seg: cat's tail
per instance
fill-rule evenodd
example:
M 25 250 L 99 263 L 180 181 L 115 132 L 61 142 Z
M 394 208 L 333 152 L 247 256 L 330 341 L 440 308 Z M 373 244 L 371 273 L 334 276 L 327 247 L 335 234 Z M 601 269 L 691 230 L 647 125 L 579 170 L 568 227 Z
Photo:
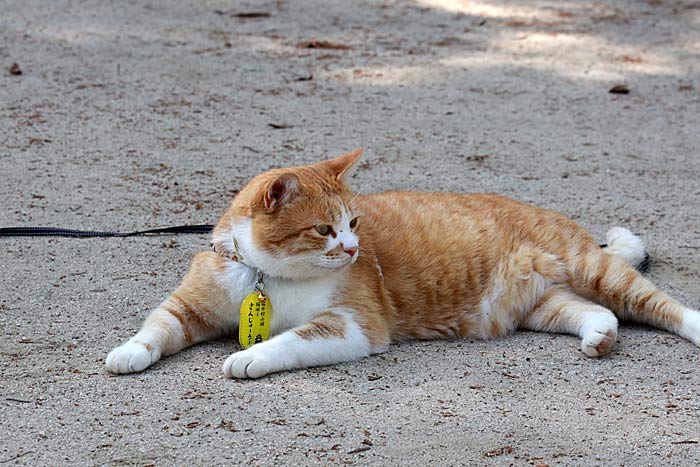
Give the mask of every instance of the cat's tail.
M 612 310 L 619 319 L 643 323 L 675 333 L 700 346 L 700 313 L 687 307 L 660 290 L 636 269 L 644 267 L 649 261 L 642 240 L 624 228 L 614 228 L 609 231 L 607 237 L 608 245 L 603 248 L 592 249 L 573 260 L 574 273 L 572 281 L 575 290 L 581 295 L 588 297 Z
M 648 270 L 650 258 L 642 239 L 625 228 L 619 227 L 614 227 L 609 230 L 606 235 L 606 243 L 602 247 L 607 253 L 619 256 L 624 259 L 639 271 L 643 273 Z

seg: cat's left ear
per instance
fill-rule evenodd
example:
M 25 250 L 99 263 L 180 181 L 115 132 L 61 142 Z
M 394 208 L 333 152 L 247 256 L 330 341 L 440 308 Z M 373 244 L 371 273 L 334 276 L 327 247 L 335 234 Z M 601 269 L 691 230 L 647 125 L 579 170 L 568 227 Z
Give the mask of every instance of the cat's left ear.
M 335 176 L 336 180 L 347 178 L 352 168 L 364 152 L 364 148 L 360 148 L 347 153 L 325 162 L 331 171 Z
M 283 173 L 274 180 L 267 188 L 263 196 L 263 203 L 268 213 L 272 213 L 281 205 L 287 202 L 298 192 L 299 186 L 299 180 L 297 176 L 291 173 Z

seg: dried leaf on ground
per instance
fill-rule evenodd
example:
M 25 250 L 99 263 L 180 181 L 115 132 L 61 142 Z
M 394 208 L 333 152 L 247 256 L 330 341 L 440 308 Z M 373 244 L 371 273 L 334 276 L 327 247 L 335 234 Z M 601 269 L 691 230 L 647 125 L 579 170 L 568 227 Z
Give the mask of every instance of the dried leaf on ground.
M 243 12 L 235 13 L 231 15 L 233 17 L 246 19 L 259 18 L 268 18 L 272 15 L 268 12 L 256 11 L 252 11 L 250 12 Z
M 465 157 L 465 160 L 472 162 L 481 162 L 485 160 L 489 157 L 489 155 L 483 154 L 476 154 L 469 156 Z
M 222 420 L 218 426 L 215 428 L 221 428 L 226 430 L 230 432 L 238 432 L 239 430 L 235 428 L 233 421 L 227 420 Z
M 181 395 L 181 399 L 186 400 L 198 399 L 205 398 L 208 393 L 207 391 L 189 391 L 182 396 Z
M 364 452 L 370 450 L 371 448 L 367 446 L 363 446 L 347 452 L 349 453 L 347 454 L 354 454 Z
M 483 457 L 495 457 L 500 456 L 504 454 L 508 454 L 512 453 L 513 449 L 511 446 L 505 446 L 500 448 L 485 452 Z
M 284 123 L 268 123 L 268 127 L 269 126 L 274 129 L 287 129 L 292 127 L 292 125 Z
M 622 59 L 623 62 L 628 63 L 639 64 L 643 62 L 641 58 L 633 56 L 625 55 Z
M 613 86 L 609 91 L 609 93 L 616 94 L 627 94 L 629 93 L 629 89 L 626 85 L 620 84 Z
M 345 50 L 349 50 L 353 48 L 347 45 L 335 43 L 323 40 L 309 40 L 297 44 L 297 48 L 308 49 L 324 49 Z

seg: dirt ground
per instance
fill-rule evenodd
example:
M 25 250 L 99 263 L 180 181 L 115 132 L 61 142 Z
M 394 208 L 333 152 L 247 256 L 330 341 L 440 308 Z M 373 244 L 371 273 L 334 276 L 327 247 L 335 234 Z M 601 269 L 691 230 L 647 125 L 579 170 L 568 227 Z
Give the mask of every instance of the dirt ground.
M 362 146 L 368 150 L 353 183 L 359 190 L 491 191 L 565 212 L 602 238 L 609 227 L 622 224 L 647 239 L 653 260 L 649 278 L 691 307 L 699 307 L 700 208 L 700 5 L 697 1 L 435 0 L 346 2 L 337 0 L 115 2 L 4 0 L 0 22 L 0 225 L 129 230 L 185 223 L 213 223 L 245 181 L 266 168 L 311 162 Z M 394 346 L 384 354 L 353 363 L 269 376 L 255 381 L 224 380 L 221 364 L 236 347 L 233 339 L 201 345 L 164 360 L 142 374 L 114 377 L 103 366 L 107 352 L 135 332 L 148 312 L 178 284 L 194 252 L 209 247 L 206 235 L 94 240 L 15 238 L 0 240 L 0 464 L 5 465 L 386 465 L 683 466 L 700 465 L 700 350 L 678 337 L 646 328 L 624 326 L 612 356 L 598 360 L 585 358 L 573 336 L 521 332 L 503 340 L 421 342 Z M 609 89 L 624 84 L 628 94 L 610 94 Z

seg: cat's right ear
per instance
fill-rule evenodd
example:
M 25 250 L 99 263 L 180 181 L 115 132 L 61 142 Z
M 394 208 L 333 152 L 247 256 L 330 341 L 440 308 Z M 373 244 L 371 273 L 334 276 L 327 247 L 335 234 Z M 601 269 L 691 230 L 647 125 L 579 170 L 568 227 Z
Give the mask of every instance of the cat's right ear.
M 353 167 L 364 152 L 364 148 L 360 148 L 353 151 L 349 152 L 330 160 L 324 162 L 335 176 L 336 180 L 347 179 Z
M 299 180 L 296 175 L 289 173 L 285 173 L 275 178 L 265 191 L 263 197 L 263 203 L 266 210 L 270 213 L 274 212 L 278 207 L 287 202 L 296 194 L 299 188 Z

